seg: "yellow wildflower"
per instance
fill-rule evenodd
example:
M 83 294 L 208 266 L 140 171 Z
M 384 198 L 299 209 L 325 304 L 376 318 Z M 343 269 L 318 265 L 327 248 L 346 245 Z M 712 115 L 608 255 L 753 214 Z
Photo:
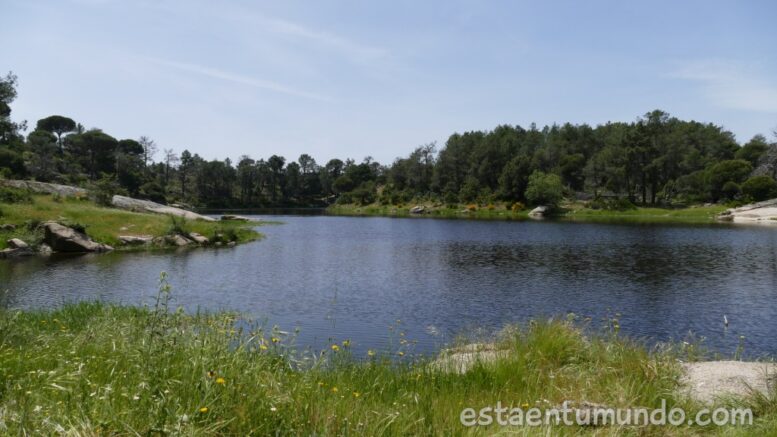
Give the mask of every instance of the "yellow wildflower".
M 334 393 L 337 393 L 338 392 L 338 388 L 336 387 L 332 387 L 331 391 Z
M 375 356 L 376 352 L 374 350 L 370 349 L 369 351 L 368 349 L 367 355 L 371 357 L 374 356 Z
M 342 343 L 343 347 L 350 347 L 351 342 L 349 341 L 351 340 L 344 340 Z
M 260 347 L 261 350 L 268 350 L 268 348 L 265 344 L 261 344 Z
M 340 349 L 338 345 L 334 344 L 332 346 L 331 344 L 331 349 L 335 352 L 339 351 L 339 349 Z
M 215 381 L 217 384 L 221 384 L 221 385 L 225 384 L 225 379 L 222 377 L 220 377 L 215 380 Z
M 352 393 L 355 398 L 361 397 L 360 396 L 361 394 L 357 391 L 355 391 Z
M 400 356 L 404 356 L 406 354 L 402 351 L 401 351 L 397 353 L 399 354 L 398 355 Z
M 280 341 L 280 339 L 276 337 L 272 337 L 271 339 L 272 343 L 279 343 Z
M 200 413 L 207 413 L 209 411 L 208 407 L 201 407 L 199 410 Z

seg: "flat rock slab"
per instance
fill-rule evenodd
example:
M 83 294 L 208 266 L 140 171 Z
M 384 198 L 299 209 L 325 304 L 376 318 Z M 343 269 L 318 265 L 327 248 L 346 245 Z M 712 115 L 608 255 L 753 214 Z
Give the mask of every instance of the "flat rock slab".
M 146 200 L 134 199 L 126 196 L 114 195 L 112 199 L 112 205 L 117 208 L 138 212 L 145 212 L 171 215 L 192 220 L 216 221 L 213 218 L 179 208 L 164 205 L 154 202 Z
M 709 361 L 707 362 L 685 363 L 683 367 L 685 372 L 682 381 L 691 397 L 701 402 L 712 403 L 718 398 L 728 396 L 734 396 L 739 397 L 746 396 L 754 391 L 767 395 L 774 389 L 777 375 L 777 364 L 773 363 L 746 362 L 736 361 Z
M 86 197 L 88 193 L 87 190 L 80 188 L 71 186 L 33 181 L 17 180 L 0 180 L 0 185 L 29 190 L 35 193 L 54 194 L 66 197 Z
M 725 211 L 718 216 L 718 219 L 740 223 L 776 224 L 777 224 L 777 199 L 769 200 L 746 205 L 736 208 L 732 208 Z
M 241 221 L 245 222 L 252 221 L 248 218 L 243 216 L 237 215 L 222 215 L 220 220 L 227 221 Z
M 495 361 L 501 357 L 507 357 L 507 350 L 497 350 L 494 344 L 486 343 L 473 343 L 455 348 L 446 350 L 441 353 L 441 357 L 431 363 L 432 368 L 445 372 L 450 373 L 464 374 L 474 367 L 477 363 L 490 363 Z

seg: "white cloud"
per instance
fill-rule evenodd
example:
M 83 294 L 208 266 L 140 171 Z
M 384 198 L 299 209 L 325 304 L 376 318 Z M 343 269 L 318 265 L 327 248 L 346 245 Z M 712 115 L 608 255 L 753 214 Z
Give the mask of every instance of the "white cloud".
M 292 21 L 268 15 L 253 8 L 245 8 L 233 3 L 228 4 L 219 4 L 217 8 L 211 10 L 212 16 L 227 20 L 249 24 L 252 29 L 256 29 L 273 35 L 289 37 L 298 40 L 309 42 L 320 48 L 336 53 L 354 62 L 361 63 L 367 63 L 388 58 L 389 52 L 382 48 L 377 47 L 340 35 L 317 29 Z
M 368 46 L 330 33 L 314 30 L 289 21 L 275 18 L 257 17 L 266 25 L 265 29 L 277 33 L 310 40 L 319 44 L 333 48 L 345 53 L 358 60 L 367 60 L 384 57 L 387 53 L 384 49 Z
M 698 84 L 704 96 L 714 104 L 722 108 L 762 112 L 777 113 L 777 84 L 774 79 L 767 79 L 758 66 L 735 61 L 713 60 L 688 62 L 671 74 L 671 77 L 692 81 Z
M 257 78 L 242 75 L 206 66 L 160 59 L 156 58 L 144 57 L 142 59 L 155 64 L 160 65 L 225 81 L 284 94 L 316 100 L 331 101 L 328 97 L 290 87 L 273 81 Z

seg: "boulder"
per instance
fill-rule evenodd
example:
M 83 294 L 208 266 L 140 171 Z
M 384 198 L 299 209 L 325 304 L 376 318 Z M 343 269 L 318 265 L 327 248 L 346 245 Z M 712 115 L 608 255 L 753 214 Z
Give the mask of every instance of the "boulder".
M 8 247 L 12 249 L 25 249 L 29 248 L 29 245 L 25 242 L 17 238 L 14 238 L 7 241 Z
M 550 208 L 547 206 L 538 206 L 528 213 L 529 217 L 536 218 L 543 218 L 550 212 Z
M 60 252 L 74 253 L 87 252 L 101 252 L 113 250 L 113 248 L 107 245 L 97 243 L 88 238 L 85 234 L 68 227 L 55 222 L 46 222 L 43 225 L 45 235 L 44 240 L 47 245 L 51 247 L 53 251 Z
M 151 244 L 153 240 L 153 236 L 118 236 L 118 238 L 123 245 L 144 245 Z
M 0 251 L 0 259 L 7 258 L 12 258 L 24 256 L 29 256 L 34 254 L 34 252 L 31 248 L 27 247 L 25 248 L 8 248 Z
M 222 215 L 220 220 L 227 221 L 250 221 L 250 219 L 246 217 L 237 215 Z
M 412 214 L 420 214 L 424 213 L 425 209 L 425 207 L 423 206 L 417 205 L 412 208 L 408 211 Z
M 194 232 L 191 232 L 188 234 L 188 238 L 201 245 L 205 245 L 209 244 L 209 239 L 198 233 Z
M 165 237 L 165 240 L 168 244 L 176 246 L 181 247 L 189 245 L 191 241 L 185 237 L 179 234 L 175 234 L 173 235 L 169 235 Z

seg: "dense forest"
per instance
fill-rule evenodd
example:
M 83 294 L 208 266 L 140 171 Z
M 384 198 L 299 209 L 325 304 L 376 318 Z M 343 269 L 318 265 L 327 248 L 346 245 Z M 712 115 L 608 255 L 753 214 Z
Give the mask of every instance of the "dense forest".
M 261 160 L 242 155 L 238 160 L 207 160 L 194 153 L 161 147 L 148 137 L 120 140 L 97 128 L 88 129 L 67 116 L 54 115 L 38 120 L 34 126 L 11 121 L 11 104 L 16 96 L 16 77 L 11 73 L 0 79 L 0 178 L 22 178 L 90 187 L 101 192 L 120 193 L 161 202 L 178 203 L 206 207 L 320 206 L 335 202 L 399 204 L 429 200 L 450 204 L 466 203 L 523 202 L 534 204 L 554 204 L 565 198 L 598 202 L 604 205 L 643 204 L 679 205 L 692 203 L 760 200 L 777 196 L 777 145 L 760 134 L 740 146 L 732 134 L 718 125 L 679 120 L 657 109 L 631 122 L 612 122 L 597 126 L 565 124 L 541 127 L 500 125 L 491 131 L 453 133 L 442 148 L 433 143 L 418 147 L 408 156 L 385 166 L 368 157 L 361 161 L 332 159 L 322 165 L 305 153 L 292 162 L 277 154 Z

